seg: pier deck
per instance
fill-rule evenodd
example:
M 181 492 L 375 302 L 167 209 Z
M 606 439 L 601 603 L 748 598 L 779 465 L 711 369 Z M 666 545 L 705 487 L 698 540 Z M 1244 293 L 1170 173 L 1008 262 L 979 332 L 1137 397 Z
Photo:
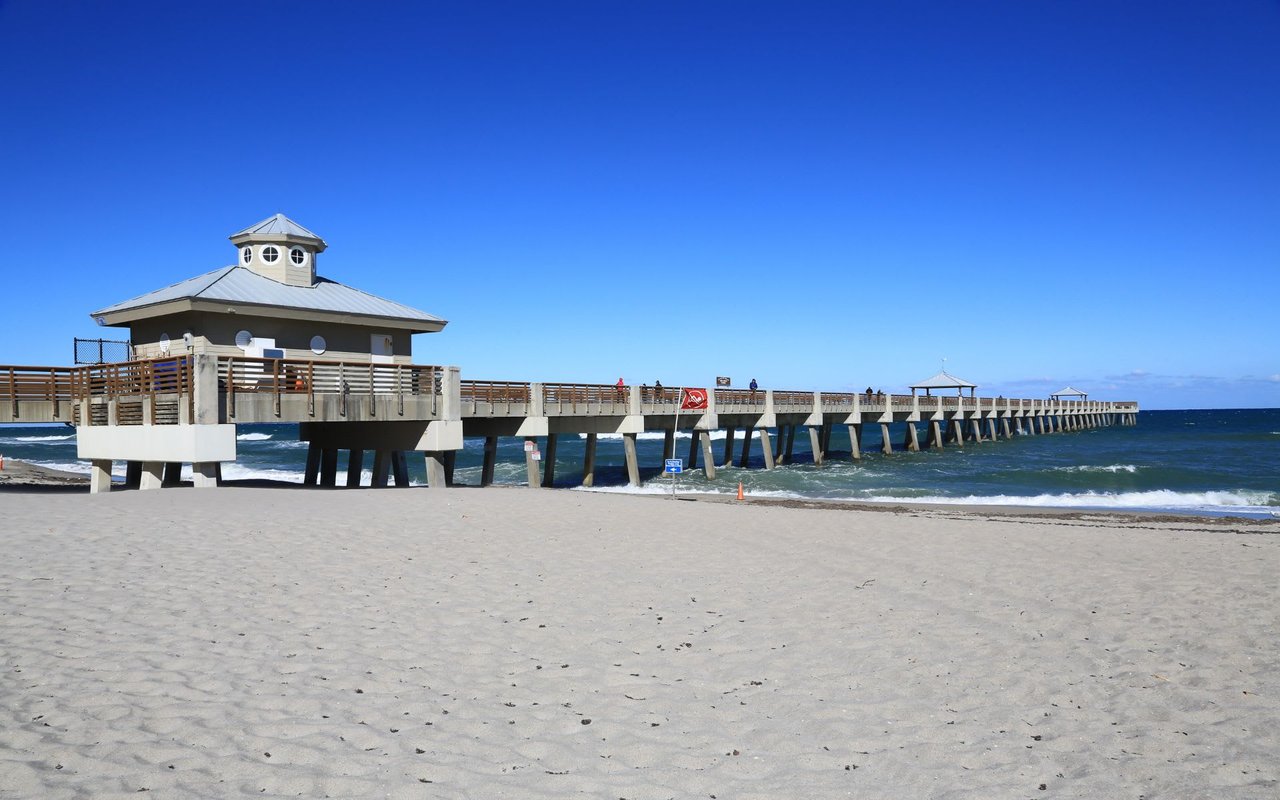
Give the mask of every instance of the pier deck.
M 486 437 L 485 475 L 491 477 L 497 437 L 544 438 L 548 454 L 540 476 L 538 458 L 527 459 L 530 485 L 550 485 L 554 463 L 555 438 L 562 433 L 588 436 L 582 482 L 591 484 L 597 434 L 623 434 L 631 482 L 639 483 L 634 436 L 645 431 L 667 431 L 666 456 L 673 457 L 676 430 L 695 431 L 689 461 L 702 457 L 703 469 L 713 478 L 716 462 L 710 449 L 710 430 L 726 430 L 724 462 L 731 460 L 736 432 L 743 432 L 741 462 L 746 463 L 755 430 L 759 430 L 766 469 L 788 461 L 797 427 L 808 427 L 815 462 L 823 463 L 833 426 L 848 425 L 854 459 L 860 458 L 863 425 L 880 424 L 885 453 L 898 440 L 907 451 L 1115 424 L 1135 424 L 1138 406 L 1136 402 L 708 388 L 705 406 L 681 409 L 679 389 L 570 383 L 463 380 L 457 367 L 197 355 L 78 367 L 0 366 L 0 423 L 68 423 L 77 427 L 80 456 L 94 462 L 95 490 L 108 488 L 111 460 L 131 461 L 131 482 L 148 487 L 174 481 L 165 465 L 192 463 L 197 485 L 217 485 L 217 463 L 235 459 L 235 424 L 300 423 L 300 437 L 310 442 L 307 481 L 336 486 L 337 450 L 348 449 L 356 481 L 367 449 L 374 453 L 374 484 L 385 485 L 392 471 L 398 484 L 406 482 L 404 452 L 425 452 L 430 486 L 450 483 L 453 457 L 465 437 Z M 891 425 L 900 426 L 901 437 L 892 436 Z M 926 425 L 922 444 L 917 425 Z

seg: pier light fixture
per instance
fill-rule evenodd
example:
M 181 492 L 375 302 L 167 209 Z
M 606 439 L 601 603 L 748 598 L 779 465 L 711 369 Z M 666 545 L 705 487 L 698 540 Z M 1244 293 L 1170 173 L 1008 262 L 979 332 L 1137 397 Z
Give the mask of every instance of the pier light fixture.
M 169 335 L 166 333 L 162 333 L 159 338 L 158 343 L 160 352 L 167 355 L 170 351 L 171 341 Z
M 317 355 L 323 354 L 327 348 L 325 337 L 318 335 L 311 337 L 310 345 L 312 352 Z
M 247 330 L 239 330 L 235 337 L 235 345 L 242 350 L 246 350 L 252 346 L 253 342 L 253 336 L 251 332 Z

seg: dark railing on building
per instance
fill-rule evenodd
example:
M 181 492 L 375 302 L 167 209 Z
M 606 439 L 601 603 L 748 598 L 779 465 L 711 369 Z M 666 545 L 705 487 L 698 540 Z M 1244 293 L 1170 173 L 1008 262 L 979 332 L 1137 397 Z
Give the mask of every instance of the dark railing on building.
M 132 360 L 133 351 L 131 342 L 115 340 L 74 338 L 74 365 L 89 365 L 126 362 Z

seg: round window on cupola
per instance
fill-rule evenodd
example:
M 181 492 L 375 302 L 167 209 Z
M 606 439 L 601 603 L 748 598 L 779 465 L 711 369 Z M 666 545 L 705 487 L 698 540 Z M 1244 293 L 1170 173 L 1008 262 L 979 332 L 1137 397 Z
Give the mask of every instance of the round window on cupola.
M 250 264 L 252 260 L 252 248 L 249 246 L 245 246 L 242 250 L 241 254 L 242 256 L 242 263 L 246 265 Z
M 298 247 L 292 247 L 290 250 L 290 259 L 294 265 L 301 266 L 306 263 L 306 251 Z
M 268 245 L 263 247 L 261 253 L 263 261 L 269 264 L 278 261 L 280 254 L 279 250 L 276 246 Z

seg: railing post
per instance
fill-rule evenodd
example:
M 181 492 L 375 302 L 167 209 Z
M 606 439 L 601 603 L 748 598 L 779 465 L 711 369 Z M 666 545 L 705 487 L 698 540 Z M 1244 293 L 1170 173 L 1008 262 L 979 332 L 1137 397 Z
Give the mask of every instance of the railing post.
M 275 417 L 281 417 L 281 402 L 280 359 L 272 359 L 272 370 L 274 402 L 273 403 Z
M 404 401 L 402 387 L 402 366 L 397 363 L 395 376 L 398 413 L 402 417 L 404 414 Z
M 220 424 L 218 396 L 218 360 L 217 356 L 207 354 L 189 355 L 192 373 L 191 386 L 192 405 L 191 424 Z M 234 416 L 234 397 L 232 393 L 228 403 L 229 412 Z M 230 366 L 228 363 L 227 386 L 232 386 Z
M 345 417 L 347 413 L 348 387 L 345 378 L 345 362 L 339 362 L 338 368 L 340 403 L 340 415 Z
M 375 376 L 375 367 L 372 361 L 369 365 L 369 374 L 368 378 L 369 386 L 369 394 L 370 416 L 376 416 L 376 405 L 374 388 Z
M 314 361 L 308 361 L 307 389 L 308 395 L 308 415 L 314 417 L 315 413 L 315 398 L 314 394 L 315 390 L 314 369 Z

